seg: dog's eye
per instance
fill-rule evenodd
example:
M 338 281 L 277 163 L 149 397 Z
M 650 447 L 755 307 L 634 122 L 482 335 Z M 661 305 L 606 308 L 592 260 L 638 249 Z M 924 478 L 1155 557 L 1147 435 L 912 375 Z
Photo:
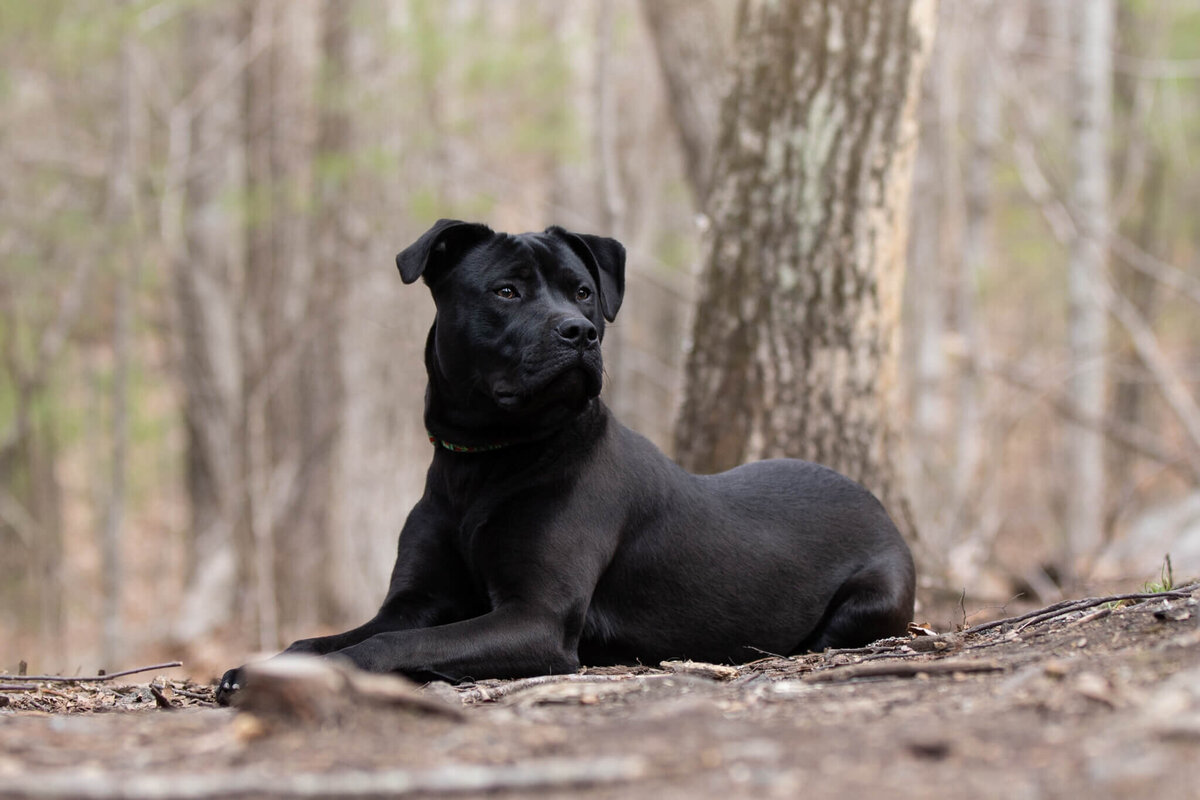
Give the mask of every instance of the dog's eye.
M 520 296 L 519 295 L 515 288 L 510 285 L 505 285 L 494 290 L 494 293 L 498 296 L 504 299 L 514 299 Z
M 577 290 L 576 297 L 576 301 L 584 301 L 588 299 L 592 296 L 592 292 L 587 286 L 582 286 Z

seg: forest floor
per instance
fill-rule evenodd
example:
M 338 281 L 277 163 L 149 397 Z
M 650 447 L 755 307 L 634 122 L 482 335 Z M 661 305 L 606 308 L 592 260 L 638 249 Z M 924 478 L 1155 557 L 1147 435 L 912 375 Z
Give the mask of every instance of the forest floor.
M 1194 585 L 1145 599 L 1092 598 L 1052 606 L 1000 622 L 940 634 L 914 627 L 913 636 L 857 650 L 764 660 L 737 668 L 673 662 L 660 669 L 604 670 L 554 678 L 417 688 L 395 679 L 341 672 L 313 661 L 287 663 L 249 677 L 240 709 L 215 708 L 210 687 L 160 677 L 72 683 L 3 676 L 0 685 L 0 798 L 428 797 L 729 798 L 751 797 L 1048 798 L 1200 797 L 1200 588 Z

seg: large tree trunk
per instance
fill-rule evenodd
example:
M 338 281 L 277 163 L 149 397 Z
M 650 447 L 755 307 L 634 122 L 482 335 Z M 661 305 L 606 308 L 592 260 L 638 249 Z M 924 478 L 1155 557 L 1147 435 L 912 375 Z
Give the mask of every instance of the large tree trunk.
M 899 302 L 904 263 L 908 191 L 916 140 L 915 109 L 922 64 L 934 32 L 934 4 L 923 1 L 877 3 L 866 0 L 831 0 L 820 3 L 775 3 L 750 0 L 743 9 L 733 85 L 724 105 L 709 211 L 712 221 L 675 448 L 684 466 L 703 473 L 724 469 L 746 460 L 787 455 L 823 462 L 879 492 L 897 518 L 906 516 L 894 469 L 889 408 L 895 382 Z
M 1074 94 L 1074 157 L 1071 208 L 1076 221 L 1076 237 L 1071 243 L 1068 268 L 1069 298 L 1069 345 L 1072 368 L 1070 390 L 1076 408 L 1087 419 L 1103 419 L 1106 407 L 1108 319 L 1098 286 L 1106 280 L 1109 188 L 1109 146 L 1112 99 L 1112 55 L 1114 4 L 1109 0 L 1092 0 L 1077 7 L 1079 27 Z M 1093 557 L 1103 542 L 1103 520 L 1105 504 L 1104 434 L 1096 429 L 1074 424 L 1069 430 L 1066 535 L 1066 567 L 1073 570 L 1078 559 Z

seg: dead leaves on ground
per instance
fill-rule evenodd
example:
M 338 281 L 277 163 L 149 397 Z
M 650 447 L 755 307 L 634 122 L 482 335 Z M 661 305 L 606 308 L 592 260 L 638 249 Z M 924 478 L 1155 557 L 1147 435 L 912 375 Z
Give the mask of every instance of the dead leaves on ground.
M 173 680 L 161 675 L 142 685 L 122 684 L 113 685 L 95 682 L 77 683 L 69 680 L 17 682 L 17 676 L 2 676 L 13 680 L 0 681 L 0 709 L 7 711 L 55 714 L 74 714 L 119 711 L 130 712 L 203 707 L 213 706 L 213 687 L 195 683 L 189 680 Z

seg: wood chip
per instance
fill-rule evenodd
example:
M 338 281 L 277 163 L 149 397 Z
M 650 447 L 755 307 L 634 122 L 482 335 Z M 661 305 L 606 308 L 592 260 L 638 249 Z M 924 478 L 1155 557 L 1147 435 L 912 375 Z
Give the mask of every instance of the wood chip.
M 668 672 L 675 674 L 688 674 L 720 681 L 726 681 L 736 679 L 740 674 L 739 668 L 728 665 L 699 662 L 695 662 L 690 661 L 667 661 L 661 662 L 660 667 Z

